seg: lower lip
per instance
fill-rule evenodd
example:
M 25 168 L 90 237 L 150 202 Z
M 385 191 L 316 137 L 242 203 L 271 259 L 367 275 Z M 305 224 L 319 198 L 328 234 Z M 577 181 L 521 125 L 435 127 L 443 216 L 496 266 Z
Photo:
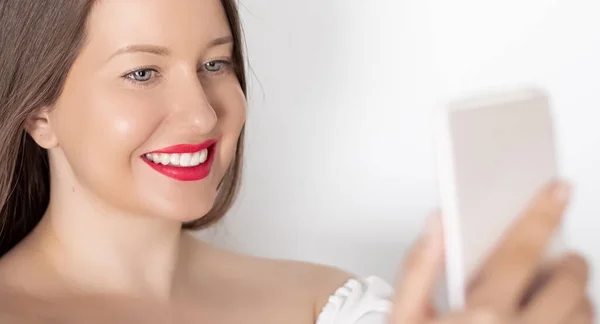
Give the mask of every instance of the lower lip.
M 208 148 L 208 155 L 207 160 L 203 163 L 193 167 L 180 167 L 168 165 L 159 164 L 149 160 L 144 157 L 141 158 L 152 168 L 156 171 L 164 175 L 176 180 L 181 181 L 197 181 L 202 180 L 209 176 L 214 158 L 214 145 Z

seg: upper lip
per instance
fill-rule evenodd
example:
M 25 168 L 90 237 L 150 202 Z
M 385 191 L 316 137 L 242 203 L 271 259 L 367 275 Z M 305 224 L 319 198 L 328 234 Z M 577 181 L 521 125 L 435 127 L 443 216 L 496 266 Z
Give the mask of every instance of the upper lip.
M 194 144 L 179 144 L 166 147 L 153 151 L 147 153 L 145 154 L 160 153 L 172 154 L 177 153 L 194 153 L 209 148 L 217 142 L 216 140 L 208 140 L 202 143 Z

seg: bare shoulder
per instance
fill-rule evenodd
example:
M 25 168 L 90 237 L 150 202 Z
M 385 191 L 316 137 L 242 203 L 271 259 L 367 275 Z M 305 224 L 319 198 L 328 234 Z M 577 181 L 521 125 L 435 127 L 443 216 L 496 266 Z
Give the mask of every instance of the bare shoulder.
M 305 291 L 320 300 L 324 303 L 335 291 L 346 283 L 350 279 L 354 277 L 351 273 L 339 268 L 327 265 L 299 261 L 287 260 L 274 260 L 255 258 L 257 262 L 263 263 L 264 267 L 276 269 L 282 273 L 282 279 L 288 282 L 296 289 Z
M 205 244 L 205 253 L 212 254 L 208 259 L 213 261 L 211 266 L 220 265 L 218 271 L 220 275 L 227 275 L 253 285 L 260 286 L 263 291 L 270 291 L 275 296 L 292 295 L 300 302 L 305 303 L 318 315 L 327 302 L 330 296 L 334 294 L 337 289 L 341 287 L 349 280 L 356 276 L 344 270 L 333 266 L 293 260 L 285 260 L 245 255 Z M 205 270 L 207 265 L 204 265 Z
M 349 280 L 355 276 L 350 273 L 340 268 L 327 265 L 291 260 L 279 260 L 264 258 L 246 256 L 248 262 L 254 264 L 259 271 L 270 274 L 268 277 L 264 277 L 263 280 L 267 280 L 279 287 L 286 287 L 287 292 L 292 292 L 298 296 L 304 298 L 314 312 L 314 317 L 316 318 L 328 301 L 329 297 L 333 295 L 337 289 L 341 287 Z
M 315 317 L 321 312 L 331 296 L 349 280 L 356 276 L 342 269 L 326 265 L 302 262 L 284 261 L 290 269 L 290 273 L 295 274 L 297 273 L 297 277 L 302 279 L 299 283 L 302 285 L 295 287 L 298 289 L 307 289 L 313 301 Z

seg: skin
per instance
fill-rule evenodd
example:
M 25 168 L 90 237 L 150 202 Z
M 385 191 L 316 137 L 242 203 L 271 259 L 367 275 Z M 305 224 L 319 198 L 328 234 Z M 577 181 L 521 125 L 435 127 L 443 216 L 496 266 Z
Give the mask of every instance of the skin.
M 49 152 L 52 178 L 50 207 L 35 231 L 0 260 L 0 321 L 20 323 L 133 323 L 314 323 L 328 297 L 352 275 L 338 269 L 305 263 L 254 258 L 218 249 L 181 232 L 181 223 L 203 216 L 214 203 L 218 183 L 230 164 L 245 118 L 246 102 L 232 68 L 218 61 L 231 59 L 231 42 L 214 46 L 214 42 L 232 36 L 219 0 L 103 0 L 93 8 L 88 25 L 88 40 L 70 72 L 58 102 L 32 117 L 26 128 L 32 137 Z M 566 201 L 557 202 L 546 190 L 523 215 L 523 221 L 514 228 L 493 258 L 487 262 L 469 297 L 470 307 L 463 313 L 440 316 L 430 312 L 429 291 L 441 261 L 440 229 L 435 226 L 415 245 L 401 273 L 391 323 L 509 323 L 503 319 L 526 318 L 532 323 L 577 323 L 561 319 L 589 318 L 584 288 L 587 282 L 586 266 L 580 258 L 571 256 L 551 270 L 554 275 L 536 290 L 531 303 L 523 310 L 513 308 L 535 276 L 534 267 L 552 231 L 558 226 Z M 173 144 L 202 142 L 209 139 L 219 140 L 214 164 L 209 178 L 195 182 L 179 182 L 157 173 L 141 160 L 142 154 Z M 151 45 L 151 52 L 121 52 L 126 46 Z M 567 296 L 575 303 L 557 307 Z M 154 69 L 131 75 L 132 70 Z

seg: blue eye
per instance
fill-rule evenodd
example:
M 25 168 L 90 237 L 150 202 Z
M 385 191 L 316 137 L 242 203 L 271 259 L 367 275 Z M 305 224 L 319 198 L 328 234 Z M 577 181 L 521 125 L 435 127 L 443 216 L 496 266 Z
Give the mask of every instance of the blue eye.
M 150 69 L 142 69 L 129 73 L 126 77 L 134 81 L 139 82 L 146 82 L 152 79 L 153 74 L 156 72 Z
M 225 63 L 221 61 L 212 61 L 204 64 L 204 68 L 209 72 L 219 72 L 222 68 Z

